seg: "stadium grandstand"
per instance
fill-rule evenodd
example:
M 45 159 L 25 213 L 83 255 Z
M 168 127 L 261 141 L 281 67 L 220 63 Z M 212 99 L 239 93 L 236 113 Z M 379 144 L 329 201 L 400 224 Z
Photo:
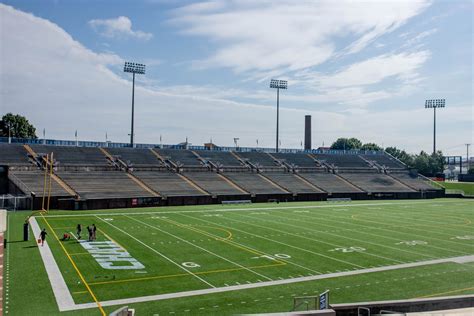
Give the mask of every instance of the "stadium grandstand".
M 243 148 L 218 148 L 210 150 L 200 146 L 163 146 L 138 144 L 136 148 L 126 148 L 127 144 L 115 143 L 74 142 L 48 140 L 46 146 L 38 140 L 16 140 L 12 144 L 0 143 L 0 164 L 6 171 L 2 193 L 29 196 L 35 201 L 31 208 L 40 208 L 39 202 L 43 194 L 45 161 L 46 155 L 52 153 L 54 170 L 52 175 L 51 194 L 52 206 L 67 209 L 86 209 L 167 205 L 209 204 L 243 200 L 255 202 L 324 200 L 331 198 L 370 199 L 395 198 L 429 198 L 443 196 L 443 191 L 431 185 L 429 180 L 419 175 L 385 152 L 320 150 L 301 151 L 284 149 L 277 153 L 267 149 Z

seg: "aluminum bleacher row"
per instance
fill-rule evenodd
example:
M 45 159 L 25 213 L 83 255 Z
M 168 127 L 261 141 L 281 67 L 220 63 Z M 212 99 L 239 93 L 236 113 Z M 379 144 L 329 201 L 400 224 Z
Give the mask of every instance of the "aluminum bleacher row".
M 44 154 L 54 153 L 54 175 L 52 179 L 51 196 L 57 199 L 53 204 L 63 208 L 95 208 L 218 203 L 228 200 L 251 200 L 256 202 L 272 200 L 288 201 L 321 200 L 331 197 L 349 197 L 353 199 L 371 198 L 418 197 L 438 196 L 440 192 L 424 180 L 412 173 L 401 163 L 392 157 L 385 154 L 372 155 L 316 153 L 286 153 L 246 152 L 149 148 L 111 148 L 38 145 L 0 144 L 0 166 L 7 166 L 10 185 L 15 191 L 42 197 L 44 178 Z

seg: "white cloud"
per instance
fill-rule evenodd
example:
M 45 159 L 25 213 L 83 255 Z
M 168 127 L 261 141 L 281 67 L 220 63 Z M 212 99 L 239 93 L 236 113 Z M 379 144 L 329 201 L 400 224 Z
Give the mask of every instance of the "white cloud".
M 431 54 L 427 51 L 422 51 L 413 53 L 387 54 L 381 55 L 359 62 L 355 63 L 342 70 L 330 75 L 317 75 L 311 80 L 320 86 L 341 88 L 340 87 L 362 86 L 376 84 L 388 78 L 395 77 L 398 79 L 412 79 L 418 76 L 416 72 L 425 62 Z
M 354 53 L 360 51 L 375 39 L 398 28 L 411 18 L 419 14 L 429 5 L 429 1 L 334 1 L 330 0 L 316 1 L 267 0 L 261 1 L 223 1 L 218 0 L 189 5 L 175 11 L 175 18 L 171 21 L 183 29 L 184 34 L 207 37 L 218 44 L 218 50 L 208 59 L 196 62 L 199 67 L 229 67 L 238 72 L 252 71 L 263 73 L 277 69 L 291 71 L 307 68 L 321 64 L 336 54 L 337 38 L 353 38 L 352 42 L 344 49 L 344 53 Z
M 114 74 L 108 67 L 120 65 L 124 62 L 118 55 L 94 53 L 76 41 L 62 29 L 51 22 L 0 4 L 1 27 L 15 32 L 1 32 L 0 87 L 0 113 L 11 112 L 25 114 L 39 130 L 46 128 L 47 138 L 72 139 L 77 128 L 80 139 L 103 140 L 106 131 L 112 141 L 128 141 L 130 118 L 130 97 L 131 83 Z M 199 144 L 209 141 L 210 137 L 218 144 L 232 146 L 234 137 L 240 137 L 239 145 L 254 146 L 258 137 L 260 146 L 274 146 L 275 124 L 275 106 L 266 106 L 222 100 L 237 91 L 224 91 L 220 94 L 209 94 L 210 87 L 197 88 L 187 85 L 181 89 L 194 95 L 197 89 L 198 96 L 182 95 L 180 88 L 157 91 L 138 85 L 136 89 L 136 138 L 137 142 L 158 143 L 161 133 L 164 143 L 177 143 L 183 141 L 187 135 L 192 143 Z M 430 150 L 432 116 L 417 104 L 410 109 L 399 110 L 395 108 L 389 112 L 356 111 L 339 113 L 333 111 L 281 109 L 280 129 L 283 147 L 299 148 L 303 133 L 304 114 L 313 115 L 313 137 L 315 146 L 332 143 L 337 137 L 357 136 L 363 140 L 397 146 L 411 151 Z M 472 124 L 472 108 L 470 104 L 465 106 L 451 106 L 446 108 L 438 120 L 439 132 L 439 148 L 449 147 L 453 139 L 459 139 L 459 135 L 466 135 L 466 126 Z M 349 96 L 355 98 L 364 97 L 383 98 L 387 92 L 366 92 L 357 87 L 342 87 L 332 96 L 322 95 L 319 100 L 336 96 L 343 100 Z
M 118 16 L 120 17 L 109 19 L 94 19 L 89 21 L 88 24 L 96 31 L 101 35 L 110 38 L 118 38 L 129 37 L 136 38 L 142 40 L 148 40 L 152 38 L 154 34 L 136 30 L 137 31 L 132 30 L 132 22 L 128 17 L 124 16 Z

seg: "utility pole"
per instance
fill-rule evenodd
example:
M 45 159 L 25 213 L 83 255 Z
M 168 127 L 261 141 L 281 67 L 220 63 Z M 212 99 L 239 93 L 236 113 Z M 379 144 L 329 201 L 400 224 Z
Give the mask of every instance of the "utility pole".
M 465 144 L 466 146 L 466 158 L 467 170 L 471 169 L 470 168 L 469 153 L 469 146 L 472 144 Z

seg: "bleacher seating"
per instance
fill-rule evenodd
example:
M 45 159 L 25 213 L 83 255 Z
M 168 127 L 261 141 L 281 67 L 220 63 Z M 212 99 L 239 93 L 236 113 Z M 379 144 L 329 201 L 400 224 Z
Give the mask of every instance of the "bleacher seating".
M 56 162 L 55 174 L 64 181 L 64 187 L 53 179 L 52 186 L 52 196 L 69 197 L 77 193 L 80 200 L 150 197 L 154 204 L 157 200 L 164 205 L 195 203 L 209 203 L 227 199 L 233 195 L 237 201 L 249 193 L 253 202 L 266 201 L 270 199 L 310 200 L 324 197 L 326 192 L 339 198 L 362 198 L 369 193 L 396 193 L 389 196 L 408 197 L 419 196 L 419 190 L 427 191 L 426 197 L 442 196 L 442 192 L 431 186 L 429 182 L 410 174 L 405 166 L 388 155 L 349 154 L 326 152 L 322 154 L 293 153 L 233 152 L 201 149 L 196 151 L 180 149 L 108 148 L 86 147 L 40 145 L 29 145 L 39 155 L 53 152 Z M 0 144 L 0 165 L 6 165 L 9 174 L 10 188 L 16 186 L 27 194 L 34 191 L 39 197 L 43 190 L 43 174 L 24 146 L 19 144 Z M 115 160 L 115 167 L 108 157 L 119 157 L 129 168 L 124 168 L 124 164 Z M 167 168 L 182 172 L 182 175 L 167 170 Z M 335 170 L 327 170 L 326 165 L 333 166 Z M 261 173 L 251 172 L 257 166 Z M 383 174 L 380 166 L 388 167 Z M 100 203 L 105 202 L 96 200 L 90 203 Z M 285 162 L 283 166 L 274 160 Z M 222 174 L 215 173 L 218 168 Z M 129 175 L 125 170 L 133 172 Z M 298 172 L 294 174 L 286 170 Z
M 265 173 L 264 175 L 271 180 L 289 191 L 293 193 L 323 193 L 322 191 L 317 189 L 318 188 L 313 187 L 308 184 L 303 180 L 294 174 L 290 173 L 278 173 L 275 172 L 271 173 Z
M 395 159 L 389 156 L 384 154 L 385 155 L 361 155 L 367 160 L 376 162 L 378 165 L 383 166 L 394 169 L 404 169 L 407 167 Z
M 282 160 L 291 165 L 295 165 L 302 168 L 314 168 L 319 167 L 319 166 L 316 161 L 309 156 L 305 153 L 275 153 L 271 155 L 277 159 Z
M 59 162 L 59 166 L 108 166 L 109 164 L 107 160 L 105 155 L 101 152 L 99 148 L 95 147 L 77 147 L 38 145 L 31 145 L 32 149 L 38 154 L 48 154 L 52 152 L 55 160 Z
M 79 195 L 83 199 L 95 199 L 118 198 L 154 197 L 154 196 L 140 186 L 127 175 L 127 173 L 119 171 L 105 171 L 83 172 L 65 172 L 59 171 L 58 176 L 72 187 Z
M 9 179 L 19 187 L 26 194 L 35 193 L 36 197 L 42 197 L 44 188 L 44 171 L 36 170 L 32 171 L 25 171 L 9 172 Z M 70 196 L 53 178 L 51 181 L 51 196 L 64 196 L 62 197 Z M 47 179 L 47 185 L 46 187 L 49 191 L 49 176 Z
M 414 190 L 403 184 L 384 174 L 374 173 L 343 173 L 339 175 L 346 179 L 350 182 L 361 188 L 367 192 L 414 192 Z
M 188 172 L 183 174 L 190 179 L 199 186 L 208 192 L 214 195 L 235 195 L 246 194 L 230 184 L 218 174 L 213 172 Z
M 370 168 L 369 164 L 357 155 L 349 154 L 313 154 L 319 161 L 324 162 L 330 165 L 334 165 L 339 168 Z
M 329 193 L 357 193 L 362 192 L 361 190 L 338 177 L 338 176 L 331 173 L 301 173 L 299 174 L 311 183 Z
M 168 159 L 175 163 L 180 164 L 186 167 L 203 167 L 202 163 L 198 159 L 190 150 L 170 149 L 152 149 L 155 151 L 164 159 Z
M 213 162 L 215 164 L 220 164 L 225 167 L 231 168 L 235 168 L 235 167 L 239 168 L 243 166 L 241 162 L 230 152 L 216 151 L 208 151 L 202 150 L 200 151 L 196 151 L 196 152 L 199 156 L 205 160 L 209 160 Z
M 136 148 L 107 148 L 107 150 L 111 155 L 119 157 L 120 159 L 128 165 L 132 165 L 135 167 L 148 167 L 152 166 L 161 167 L 163 166 L 162 162 L 152 153 L 150 149 Z
M 252 164 L 257 165 L 257 164 L 263 167 L 276 167 L 278 166 L 275 161 L 269 154 L 262 152 L 239 152 L 237 153 L 242 159 L 250 161 Z
M 170 172 L 144 171 L 137 171 L 132 173 L 141 180 L 149 187 L 163 196 L 193 196 L 206 195 L 194 187 L 178 175 L 178 174 Z
M 419 177 L 415 175 L 411 175 L 408 173 L 391 173 L 390 175 L 405 184 L 417 190 L 436 190 L 438 189 L 429 184 L 428 180 L 423 180 L 419 178 Z
M 224 174 L 228 178 L 246 191 L 255 194 L 275 194 L 288 193 L 272 184 L 267 180 L 260 176 L 259 174 L 246 172 L 228 172 Z
M 27 152 L 24 147 L 20 144 L 8 144 L 0 143 L 0 165 L 28 165 L 29 163 Z

